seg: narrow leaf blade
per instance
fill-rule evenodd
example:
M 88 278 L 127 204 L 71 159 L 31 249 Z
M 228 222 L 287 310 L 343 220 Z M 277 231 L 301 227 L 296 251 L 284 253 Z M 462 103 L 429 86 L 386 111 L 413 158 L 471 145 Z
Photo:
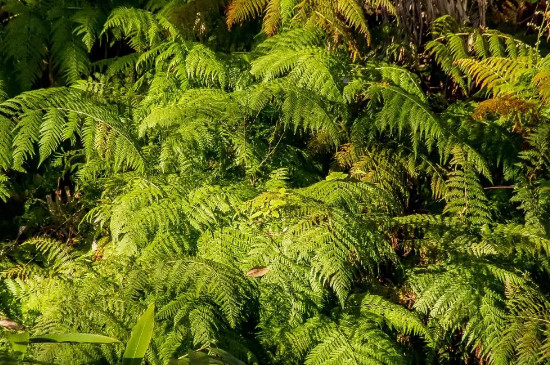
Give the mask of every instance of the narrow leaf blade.
M 77 333 L 63 333 L 59 334 L 50 334 L 35 336 L 29 339 L 31 343 L 77 343 L 100 344 L 106 344 L 119 343 L 120 341 L 114 338 L 97 334 Z
M 133 365 L 140 364 L 145 354 L 151 340 L 153 331 L 154 321 L 154 304 L 151 304 L 147 309 L 140 317 L 138 321 L 132 330 L 131 336 L 127 344 L 123 357 L 122 365 Z

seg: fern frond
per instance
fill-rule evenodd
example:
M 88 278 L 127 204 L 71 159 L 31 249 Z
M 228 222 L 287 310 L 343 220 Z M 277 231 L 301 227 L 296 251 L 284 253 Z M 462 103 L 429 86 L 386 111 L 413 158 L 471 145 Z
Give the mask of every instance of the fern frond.
M 33 10 L 30 6 L 11 2 L 5 9 L 13 13 L 13 19 L 6 25 L 5 30 L 4 38 L 2 42 L 2 51 L 6 57 L 13 62 L 17 80 L 18 80 L 23 91 L 30 89 L 42 74 L 42 62 L 47 50 L 47 45 L 48 28 L 44 21 Z
M 363 7 L 357 1 L 353 0 L 335 0 L 335 6 L 338 12 L 345 18 L 348 23 L 367 38 L 368 43 L 370 43 L 370 33 L 367 24 Z
M 18 121 L 13 132 L 13 164 L 15 169 L 22 169 L 25 161 L 34 155 L 34 143 L 39 142 L 42 161 L 48 156 L 65 140 L 71 140 L 77 135 L 81 138 L 90 159 L 92 151 L 97 151 L 103 158 L 112 159 L 117 169 L 123 169 L 128 168 L 141 170 L 145 168 L 144 159 L 131 124 L 121 118 L 113 107 L 96 102 L 86 94 L 74 88 L 54 88 L 48 89 L 32 91 L 6 101 L 0 105 L 0 112 L 4 113 L 11 118 Z M 83 129 L 77 129 L 78 124 L 83 122 Z
M 262 25 L 263 32 L 269 36 L 274 36 L 277 32 L 282 16 L 282 9 L 283 4 L 281 3 L 285 0 L 272 0 L 267 3 L 265 14 Z
M 64 126 L 65 122 L 64 113 L 58 109 L 52 108 L 45 113 L 44 116 L 43 121 L 40 127 L 39 147 L 40 163 L 44 162 L 57 148 L 64 139 L 66 135 Z M 75 132 L 68 134 L 71 135 Z
M 97 38 L 101 31 L 105 16 L 101 10 L 92 7 L 79 10 L 72 16 L 71 20 L 79 25 L 72 30 L 75 35 L 79 36 L 86 47 L 87 51 L 90 52 Z
M 392 328 L 404 335 L 413 335 L 423 338 L 429 346 L 434 346 L 431 332 L 422 321 L 417 314 L 406 309 L 402 306 L 391 302 L 377 295 L 368 294 L 361 299 L 361 310 L 367 313 L 372 313 L 381 316 L 385 322 Z
M 525 73 L 529 71 L 532 65 L 528 60 L 521 58 L 499 58 L 491 57 L 480 61 L 469 59 L 465 59 L 457 60 L 456 62 L 466 74 L 473 78 L 480 87 L 492 90 L 495 96 L 508 94 L 514 90 L 514 92 L 521 92 L 521 89 L 517 87 L 517 82 Z
M 227 24 L 230 30 L 234 24 L 245 22 L 244 21 L 259 15 L 262 14 L 269 1 L 270 0 L 234 0 L 228 7 L 226 12 L 227 18 Z
M 189 78 L 196 79 L 200 82 L 204 82 L 207 85 L 214 82 L 223 88 L 226 84 L 227 72 L 225 65 L 217 59 L 215 53 L 208 48 L 201 45 L 195 45 L 189 52 L 185 60 L 185 64 Z
M 350 0 L 325 1 L 321 0 L 308 0 L 301 2 L 294 0 L 233 0 L 227 8 L 227 24 L 230 28 L 235 24 L 260 16 L 264 13 L 262 30 L 269 36 L 275 35 L 280 23 L 287 25 L 292 20 L 307 24 L 315 24 L 329 33 L 336 39 L 342 37 L 351 42 L 346 33 L 346 28 L 352 28 L 365 37 L 370 44 L 370 34 L 367 24 L 366 15 L 381 7 L 391 14 L 395 14 L 395 8 L 389 0 L 358 1 Z
M 9 183 L 9 178 L 3 174 L 0 174 L 0 199 L 5 202 L 10 197 L 11 193 Z
M 236 326 L 244 317 L 241 312 L 251 289 L 244 275 L 227 266 L 211 261 L 196 259 L 174 264 L 174 270 L 178 270 L 180 281 L 171 283 L 169 287 L 180 288 L 180 290 L 191 284 L 197 298 L 202 298 L 207 297 L 219 306 L 228 322 L 232 326 Z
M 84 77 L 88 75 L 90 67 L 90 60 L 84 43 L 78 38 L 73 35 L 72 30 L 73 24 L 61 14 L 61 17 L 55 20 L 52 29 L 52 45 L 51 50 L 53 66 L 56 68 L 58 73 L 62 75 L 67 85 L 72 84 Z
M 167 33 L 169 38 L 173 38 L 178 35 L 178 31 L 168 20 L 163 17 L 142 9 L 130 8 L 121 7 L 113 10 L 106 21 L 102 33 L 111 32 L 116 39 L 128 39 L 128 44 L 137 51 L 142 51 L 148 48 L 157 46 L 164 38 Z
M 17 169 L 22 170 L 24 161 L 35 155 L 35 148 L 34 143 L 38 141 L 39 137 L 39 129 L 42 121 L 40 112 L 34 111 L 29 111 L 22 116 L 17 125 L 14 132 L 15 136 L 13 140 L 13 160 L 14 168 Z
M 269 81 L 279 77 L 286 76 L 296 85 L 313 91 L 329 100 L 337 102 L 343 101 L 341 94 L 341 87 L 338 81 L 333 74 L 335 69 L 340 61 L 329 52 L 323 48 L 317 47 L 300 46 L 300 44 L 293 44 L 288 47 L 288 39 L 281 42 L 283 35 L 279 35 L 266 42 L 263 48 L 269 51 L 264 55 L 255 60 L 252 64 L 251 73 L 256 76 L 263 78 L 264 81 Z M 311 41 L 315 41 L 315 32 L 306 30 L 295 34 L 293 33 L 290 37 L 306 35 L 306 44 L 310 42 L 309 38 L 311 37 Z
M 361 364 L 375 363 L 386 364 L 400 364 L 405 363 L 401 353 L 395 343 L 392 343 L 388 336 L 373 323 L 369 321 L 361 320 L 355 322 L 355 318 L 348 316 L 343 316 L 338 324 L 332 323 L 321 330 L 318 338 L 320 343 L 313 348 L 306 359 L 305 364 L 310 365 L 324 365 L 340 363 Z M 357 325 L 353 325 L 354 321 Z
M 516 59 L 521 59 L 520 63 L 536 64 L 539 57 L 536 49 L 529 45 L 508 35 L 492 30 L 482 30 L 464 27 L 460 27 L 450 16 L 443 16 L 432 23 L 432 31 L 435 39 L 427 43 L 426 48 L 434 57 L 439 66 L 466 92 L 470 89 L 470 83 L 461 70 L 461 62 L 469 63 L 482 62 L 491 64 L 500 59 L 508 64 L 501 68 L 493 68 L 493 71 L 503 71 L 510 68 Z M 491 75 L 497 79 L 500 75 Z M 490 67 L 499 65 L 494 64 Z
M 419 143 L 422 139 L 429 146 L 436 141 L 444 139 L 445 133 L 440 123 L 437 118 L 430 109 L 428 105 L 419 98 L 413 94 L 410 94 L 401 88 L 382 83 L 373 85 L 369 90 L 369 94 L 374 98 L 381 97 L 384 101 L 381 111 L 377 115 L 376 120 L 380 129 L 384 129 L 388 128 L 390 132 L 395 129 L 400 134 L 406 131 L 412 133 L 414 147 L 418 148 Z
M 331 106 L 325 100 L 309 90 L 295 87 L 286 79 L 278 79 L 265 83 L 261 84 L 249 90 L 248 105 L 251 109 L 257 112 L 265 108 L 272 103 L 280 108 L 284 122 L 291 127 L 295 132 L 301 128 L 314 132 L 322 131 L 327 134 L 332 145 L 337 147 L 340 143 L 340 126 L 337 118 L 331 111 Z

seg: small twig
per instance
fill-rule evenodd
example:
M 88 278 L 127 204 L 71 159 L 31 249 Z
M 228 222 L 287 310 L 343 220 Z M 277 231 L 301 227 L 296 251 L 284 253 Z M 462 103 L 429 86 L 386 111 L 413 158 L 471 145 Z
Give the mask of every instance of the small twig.
M 514 189 L 515 187 L 515 185 L 511 185 L 507 186 L 495 186 L 485 187 L 484 190 L 502 189 Z
M 269 158 L 276 150 L 278 146 L 282 140 L 284 136 L 284 129 L 278 140 L 275 145 L 276 146 L 271 147 L 271 143 L 272 141 L 269 142 L 268 147 L 268 152 L 265 157 L 260 163 L 259 166 L 261 166 L 265 163 L 266 163 Z M 273 138 L 278 127 L 278 123 L 275 127 L 273 134 Z

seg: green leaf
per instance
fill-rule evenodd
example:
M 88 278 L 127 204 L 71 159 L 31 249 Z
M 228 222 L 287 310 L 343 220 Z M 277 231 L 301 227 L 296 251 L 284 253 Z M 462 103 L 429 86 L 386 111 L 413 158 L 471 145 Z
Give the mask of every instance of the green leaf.
M 189 351 L 188 358 L 189 356 L 189 364 L 192 365 L 206 365 L 210 364 L 210 357 L 206 354 L 202 352 L 193 351 Z
M 169 360 L 168 365 L 190 365 L 190 361 L 189 358 L 182 358 L 180 359 L 173 359 Z
M 233 362 L 228 362 L 224 359 L 219 356 L 214 355 L 214 356 L 198 351 L 194 351 L 190 350 L 186 356 L 179 359 L 173 359 L 169 361 L 169 365 L 228 365 L 237 364 Z M 238 362 L 239 360 L 234 359 Z
M 37 336 L 33 336 L 30 340 L 31 343 L 77 343 L 100 344 L 106 344 L 119 343 L 120 341 L 114 338 L 109 337 L 97 334 L 77 333 L 64 333 L 62 334 L 50 334 Z
M 246 365 L 245 363 L 235 357 L 231 354 L 224 350 L 217 348 L 212 348 L 211 347 L 210 352 L 214 354 L 218 357 L 225 363 L 229 365 Z
M 153 331 L 154 321 L 154 304 L 151 304 L 141 316 L 132 330 L 131 336 L 127 344 L 123 357 L 122 365 L 133 365 L 140 364 L 145 354 L 151 340 Z
M 6 333 L 7 338 L 16 354 L 16 356 L 20 356 L 20 358 L 23 358 L 26 352 L 27 348 L 29 344 L 29 332 L 23 332 L 19 333 Z

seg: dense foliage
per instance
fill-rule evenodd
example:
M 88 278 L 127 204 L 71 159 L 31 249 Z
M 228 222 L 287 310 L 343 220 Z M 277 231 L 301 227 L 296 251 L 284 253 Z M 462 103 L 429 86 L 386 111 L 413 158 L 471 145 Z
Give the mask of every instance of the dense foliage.
M 544 1 L 312 0 L 164 0 L 146 2 L 113 0 L 1 0 L 0 5 L 0 307 L 0 361 L 57 364 L 116 364 L 129 356 L 122 343 L 133 343 L 132 329 L 144 311 L 155 320 L 142 326 L 154 331 L 143 362 L 149 364 L 538 364 L 550 363 L 550 60 L 550 4 Z M 6 345 L 15 332 L 27 339 L 62 338 L 67 333 L 97 334 L 116 339 L 104 344 L 54 344 L 35 341 L 23 359 Z

